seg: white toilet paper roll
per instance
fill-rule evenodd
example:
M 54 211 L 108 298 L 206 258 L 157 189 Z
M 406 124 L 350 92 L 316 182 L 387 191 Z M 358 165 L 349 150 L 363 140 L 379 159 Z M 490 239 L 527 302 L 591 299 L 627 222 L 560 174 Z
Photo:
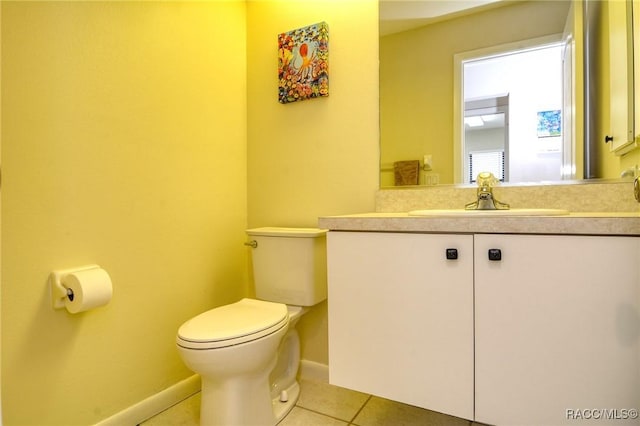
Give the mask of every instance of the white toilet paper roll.
M 73 292 L 73 295 L 65 298 L 65 306 L 70 313 L 74 313 L 83 312 L 101 306 L 105 305 L 111 300 L 112 294 L 112 285 L 111 280 L 107 272 L 100 268 L 96 268 L 70 273 L 62 278 L 62 285 Z

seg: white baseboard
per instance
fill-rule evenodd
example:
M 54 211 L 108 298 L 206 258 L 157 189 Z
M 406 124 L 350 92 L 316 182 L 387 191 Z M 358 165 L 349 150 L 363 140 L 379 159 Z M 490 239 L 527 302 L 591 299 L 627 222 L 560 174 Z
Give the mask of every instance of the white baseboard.
M 300 362 L 300 365 L 298 373 L 299 378 L 303 379 L 312 380 L 328 383 L 329 381 L 329 370 L 328 365 L 312 361 L 302 359 Z
M 96 424 L 95 426 L 111 426 L 136 425 L 165 410 L 194 394 L 200 391 L 201 387 L 200 379 L 199 375 L 195 374 L 193 376 L 181 381 L 162 391 L 145 399 L 114 415 Z

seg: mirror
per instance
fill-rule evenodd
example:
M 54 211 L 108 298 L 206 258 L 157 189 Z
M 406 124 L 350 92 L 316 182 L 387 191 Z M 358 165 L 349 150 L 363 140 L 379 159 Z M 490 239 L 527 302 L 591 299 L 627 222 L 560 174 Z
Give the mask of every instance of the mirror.
M 465 132 L 463 122 L 468 114 L 462 112 L 467 99 L 456 99 L 456 91 L 459 91 L 454 56 L 499 46 L 515 45 L 527 40 L 553 38 L 566 43 L 565 58 L 576 58 L 563 65 L 574 76 L 570 83 L 576 86 L 575 91 L 567 88 L 568 83 L 564 84 L 562 127 L 562 159 L 554 161 L 572 165 L 571 173 L 562 172 L 562 178 L 579 179 L 583 177 L 583 145 L 576 142 L 588 139 L 583 136 L 581 108 L 582 95 L 577 92 L 582 86 L 582 1 L 554 1 L 539 0 L 527 1 L 473 0 L 423 1 L 380 0 L 380 100 L 381 154 L 380 187 L 394 187 L 394 161 L 420 160 L 421 170 L 420 185 L 435 182 L 441 184 L 464 183 L 462 169 L 469 170 L 469 153 L 465 147 L 454 147 L 451 141 L 463 139 Z M 509 175 L 519 175 L 515 164 L 509 167 L 508 147 L 504 151 L 505 167 L 505 181 L 509 181 Z M 536 104 L 535 109 L 542 113 L 555 109 Z M 505 115 L 497 121 L 506 120 L 514 127 L 513 116 Z M 533 182 L 530 178 L 519 182 Z M 485 161 L 478 156 L 474 161 Z M 538 157 L 545 156 L 538 151 Z

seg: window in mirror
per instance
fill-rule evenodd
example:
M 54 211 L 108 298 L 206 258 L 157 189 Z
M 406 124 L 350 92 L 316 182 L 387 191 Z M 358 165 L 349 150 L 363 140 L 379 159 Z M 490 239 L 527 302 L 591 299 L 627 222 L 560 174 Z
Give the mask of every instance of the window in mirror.
M 462 70 L 460 74 L 461 80 L 463 111 L 455 112 L 462 115 L 458 161 L 462 162 L 457 179 L 461 183 L 472 183 L 474 179 L 471 173 L 470 152 L 504 152 L 504 182 L 558 181 L 562 179 L 563 161 L 563 139 L 562 134 L 542 137 L 537 133 L 538 113 L 542 111 L 563 110 L 563 86 L 562 47 L 561 42 L 545 40 L 543 44 L 528 43 L 526 47 L 515 49 L 511 46 L 494 48 L 491 52 L 468 53 L 456 56 Z M 475 127 L 473 121 L 484 125 Z
M 483 172 L 491 172 L 499 181 L 504 182 L 505 178 L 505 157 L 504 150 L 498 150 L 496 151 L 484 151 L 470 152 L 468 156 L 469 162 L 469 172 L 468 174 L 470 183 L 475 183 L 478 175 Z

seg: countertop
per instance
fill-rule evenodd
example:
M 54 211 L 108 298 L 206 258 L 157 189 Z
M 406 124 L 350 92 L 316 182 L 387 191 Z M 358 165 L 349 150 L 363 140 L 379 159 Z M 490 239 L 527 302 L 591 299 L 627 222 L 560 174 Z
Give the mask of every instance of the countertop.
M 503 234 L 551 234 L 640 236 L 640 212 L 618 212 L 572 213 L 568 215 L 552 216 L 448 217 L 437 217 L 411 216 L 407 213 L 389 213 L 377 212 L 371 213 L 319 217 L 318 224 L 320 228 L 338 231 L 412 232 L 431 233 L 480 233 Z

